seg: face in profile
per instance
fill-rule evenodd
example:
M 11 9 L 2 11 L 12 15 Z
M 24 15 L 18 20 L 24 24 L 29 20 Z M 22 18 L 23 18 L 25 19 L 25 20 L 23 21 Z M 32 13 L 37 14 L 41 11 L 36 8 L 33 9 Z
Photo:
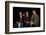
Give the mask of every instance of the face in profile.
M 36 13 L 36 11 L 34 10 L 32 12 L 34 16 Z

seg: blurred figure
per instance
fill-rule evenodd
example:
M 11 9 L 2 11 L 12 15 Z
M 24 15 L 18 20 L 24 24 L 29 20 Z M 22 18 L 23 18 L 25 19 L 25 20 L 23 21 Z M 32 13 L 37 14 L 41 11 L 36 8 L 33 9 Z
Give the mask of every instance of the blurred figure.
M 25 13 L 23 13 L 23 20 L 22 18 L 23 26 L 24 28 L 25 24 L 24 26 L 25 22 L 24 21 L 25 17 Z
M 26 11 L 26 16 L 24 18 L 24 27 L 30 27 L 30 19 L 29 18 L 28 11 Z
M 22 12 L 19 12 L 19 21 L 16 21 L 16 27 L 20 28 L 23 27 L 22 18 Z
M 39 25 L 39 17 L 36 12 L 36 10 L 34 10 L 32 11 L 33 15 L 31 17 L 31 26 L 33 26 L 38 27 Z
M 23 21 L 24 23 L 25 14 L 24 12 L 23 15 Z
M 20 16 L 19 19 L 20 27 L 23 27 L 22 18 L 22 12 L 20 10 L 19 15 Z
M 23 13 L 23 17 L 25 17 L 25 13 Z
M 22 12 L 19 12 L 20 23 L 21 21 L 22 23 Z

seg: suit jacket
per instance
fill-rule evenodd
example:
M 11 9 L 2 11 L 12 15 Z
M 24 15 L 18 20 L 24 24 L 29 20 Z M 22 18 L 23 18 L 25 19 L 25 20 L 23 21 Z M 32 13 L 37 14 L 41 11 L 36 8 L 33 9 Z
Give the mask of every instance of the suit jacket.
M 39 16 L 37 15 L 33 16 L 32 14 L 31 18 L 31 22 L 33 22 L 33 25 L 37 27 L 38 25 L 39 27 Z

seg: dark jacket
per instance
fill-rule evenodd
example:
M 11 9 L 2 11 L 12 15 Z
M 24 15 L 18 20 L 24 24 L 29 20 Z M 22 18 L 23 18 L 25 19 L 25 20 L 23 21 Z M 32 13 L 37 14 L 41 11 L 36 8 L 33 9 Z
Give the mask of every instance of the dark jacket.
M 25 23 L 30 21 L 29 17 L 25 17 L 27 16 L 23 17 L 23 27 L 30 27 L 30 23 L 26 24 L 28 23 Z

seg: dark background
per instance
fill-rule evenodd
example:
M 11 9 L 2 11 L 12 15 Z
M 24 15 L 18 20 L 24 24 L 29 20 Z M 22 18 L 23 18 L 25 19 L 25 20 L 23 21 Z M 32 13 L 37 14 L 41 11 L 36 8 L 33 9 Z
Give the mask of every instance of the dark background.
M 27 10 L 29 13 L 30 18 L 31 18 L 32 12 L 32 10 L 36 10 L 37 15 L 38 13 L 39 19 L 40 17 L 40 8 L 34 8 L 22 7 L 13 7 L 13 28 L 15 28 L 16 18 L 19 22 L 19 17 L 18 19 L 20 10 L 22 13 L 26 13 Z M 40 20 L 39 21 L 39 27 L 40 25 Z

